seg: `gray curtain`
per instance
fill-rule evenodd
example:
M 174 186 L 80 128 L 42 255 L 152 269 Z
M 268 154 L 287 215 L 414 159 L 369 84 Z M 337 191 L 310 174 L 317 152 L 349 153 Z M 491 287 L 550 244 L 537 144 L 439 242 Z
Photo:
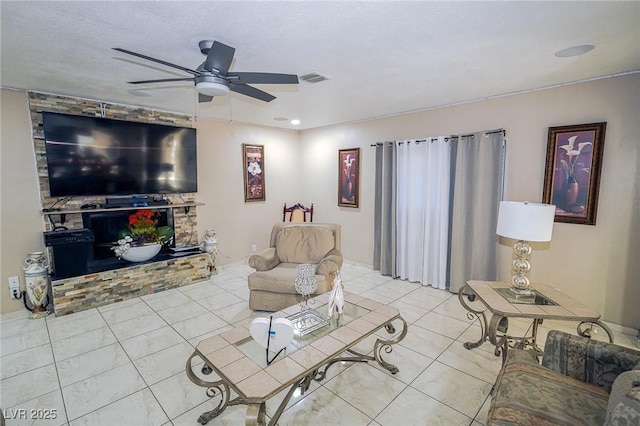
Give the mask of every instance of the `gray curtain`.
M 456 293 L 469 279 L 493 281 L 497 279 L 498 265 L 496 226 L 499 202 L 502 198 L 504 165 L 504 141 L 503 131 L 482 132 L 452 138 L 452 152 L 451 185 L 453 192 L 450 202 L 450 237 L 449 290 Z
M 397 146 L 394 142 L 376 143 L 375 205 L 374 218 L 374 250 L 373 269 L 378 270 L 384 275 L 397 276 L 396 269 L 396 185 L 397 177 L 396 152 Z

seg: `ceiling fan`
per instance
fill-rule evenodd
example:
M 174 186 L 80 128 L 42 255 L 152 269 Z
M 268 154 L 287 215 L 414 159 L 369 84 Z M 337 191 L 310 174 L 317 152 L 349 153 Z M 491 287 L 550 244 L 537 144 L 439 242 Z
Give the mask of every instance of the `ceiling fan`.
M 192 75 L 192 77 L 131 81 L 130 84 L 141 84 L 184 81 L 193 81 L 199 94 L 199 102 L 210 102 L 214 96 L 223 96 L 228 94 L 230 90 L 268 103 L 276 97 L 248 84 L 299 84 L 298 77 L 294 74 L 287 74 L 252 72 L 228 72 L 234 56 L 235 48 L 213 40 L 203 40 L 198 43 L 201 53 L 206 56 L 206 60 L 194 70 L 121 48 L 112 48 L 114 50 L 181 70 Z

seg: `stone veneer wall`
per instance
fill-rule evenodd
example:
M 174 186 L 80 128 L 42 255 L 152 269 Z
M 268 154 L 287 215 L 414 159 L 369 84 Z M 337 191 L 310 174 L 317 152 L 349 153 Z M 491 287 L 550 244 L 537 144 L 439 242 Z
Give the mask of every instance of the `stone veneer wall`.
M 210 257 L 207 253 L 179 257 L 165 261 L 136 265 L 131 267 L 60 280 L 56 281 L 53 287 L 54 309 L 56 317 L 125 300 L 149 294 L 174 288 L 208 278 Z
M 210 274 L 210 255 L 198 254 L 163 261 L 148 263 L 55 281 L 52 288 L 55 316 L 67 314 L 177 287 L 208 278 Z M 72 197 L 50 198 L 45 146 L 41 113 L 45 111 L 77 115 L 91 116 L 139 122 L 192 127 L 192 116 L 156 111 L 143 108 L 44 93 L 29 92 L 28 96 L 42 208 L 53 208 L 78 209 L 85 203 L 105 203 L 104 197 Z M 176 246 L 198 244 L 196 206 L 186 209 L 181 207 L 173 209 L 174 229 Z M 164 197 L 174 204 L 195 203 L 195 193 L 183 194 L 168 194 Z M 63 225 L 69 229 L 83 228 L 81 214 L 65 214 Z M 43 215 L 44 229 L 48 231 L 54 229 L 48 216 Z M 54 215 L 50 217 L 59 225 L 63 219 L 60 215 Z
M 73 197 L 67 200 L 50 197 L 44 136 L 43 132 L 41 112 L 45 111 L 76 115 L 80 115 L 148 123 L 152 123 L 188 127 L 192 127 L 192 117 L 188 115 L 158 111 L 137 107 L 71 97 L 34 92 L 28 92 L 29 105 L 31 117 L 33 139 L 40 190 L 42 208 L 61 207 L 72 209 L 79 209 L 83 204 L 92 203 L 104 204 L 104 197 Z M 173 209 L 176 246 L 181 246 L 197 244 L 198 240 L 197 231 L 197 216 L 195 208 L 190 208 L 188 212 L 181 208 Z M 166 198 L 172 203 L 186 203 L 195 202 L 195 193 L 186 194 L 167 194 Z M 82 228 L 82 214 L 66 214 L 64 226 L 70 229 Z M 44 220 L 44 229 L 48 231 L 53 228 L 47 216 L 43 216 Z M 57 214 L 50 217 L 59 224 L 62 220 Z

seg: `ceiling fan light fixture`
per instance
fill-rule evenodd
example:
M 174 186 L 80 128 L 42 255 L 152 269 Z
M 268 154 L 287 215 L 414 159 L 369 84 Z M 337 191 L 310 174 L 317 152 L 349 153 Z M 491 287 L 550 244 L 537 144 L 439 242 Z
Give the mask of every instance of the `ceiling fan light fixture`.
M 229 91 L 229 87 L 224 84 L 215 82 L 207 81 L 201 81 L 196 84 L 196 88 L 198 92 L 204 95 L 211 96 L 224 96 L 228 95 Z

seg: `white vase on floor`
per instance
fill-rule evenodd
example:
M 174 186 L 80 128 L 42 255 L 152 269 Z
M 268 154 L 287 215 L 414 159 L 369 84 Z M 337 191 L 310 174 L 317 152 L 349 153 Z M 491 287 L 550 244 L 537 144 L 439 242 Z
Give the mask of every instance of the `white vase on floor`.
M 161 248 L 161 244 L 156 243 L 154 244 L 148 244 L 140 246 L 132 246 L 126 251 L 128 252 L 122 254 L 122 258 L 128 261 L 133 262 L 141 262 L 150 260 L 154 257 L 159 253 Z
M 34 319 L 43 318 L 49 314 L 46 306 L 48 287 L 48 262 L 43 252 L 32 252 L 24 262 L 26 267 L 24 267 L 26 295 L 33 307 L 28 317 Z M 27 306 L 25 301 L 25 308 Z

